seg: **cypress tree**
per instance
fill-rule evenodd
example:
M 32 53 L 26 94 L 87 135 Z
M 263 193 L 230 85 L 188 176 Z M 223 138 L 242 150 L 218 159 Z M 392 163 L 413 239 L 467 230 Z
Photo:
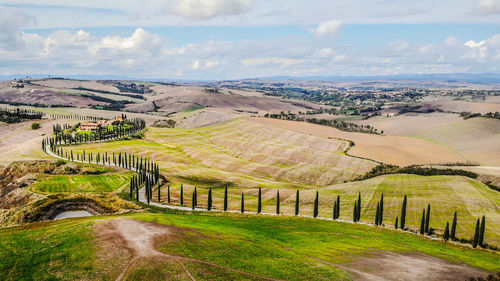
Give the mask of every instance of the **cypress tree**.
M 473 240 L 473 247 L 476 248 L 478 244 L 480 228 L 480 221 L 481 220 L 477 219 L 475 230 L 475 232 Z
M 279 190 L 277 191 L 276 200 L 276 214 L 278 214 L 279 216 L 280 212 L 280 201 Z
M 297 216 L 299 215 L 300 199 L 299 190 L 297 190 L 296 193 L 295 211 L 295 215 Z
M 337 208 L 336 215 L 336 219 L 338 219 L 340 215 L 340 195 L 338 195 L 337 198 Z
M 318 215 L 319 211 L 319 193 L 317 190 L 315 199 L 314 204 L 314 209 L 313 216 L 315 219 Z
M 192 208 L 194 211 L 196 204 L 196 189 L 195 189 L 192 194 Z
M 195 185 L 194 193 L 195 197 L 194 195 L 195 202 L 194 203 L 196 208 L 198 206 L 197 201 L 198 197 L 197 196 L 197 188 Z
M 258 199 L 257 212 L 258 213 L 260 214 L 262 210 L 262 196 L 261 187 L 259 187 L 258 195 Z
M 430 226 L 429 228 L 430 222 L 430 216 L 431 206 L 432 205 L 428 204 L 427 212 L 426 214 L 425 229 L 425 233 L 429 234 L 430 232 Z
M 158 186 L 158 201 L 160 204 L 161 198 L 161 192 L 160 188 L 162 187 Z
M 171 202 L 170 189 L 170 185 L 168 185 L 168 191 L 167 196 L 168 204 L 172 203 Z
M 357 200 L 355 200 L 355 202 L 353 212 L 353 222 L 357 222 L 357 208 L 358 210 L 357 205 Z
M 395 220 L 395 226 L 394 224 L 395 229 L 398 229 L 398 215 Z
M 405 228 L 406 215 L 407 201 L 407 197 L 405 194 L 404 197 L 402 205 L 401 220 L 401 224 L 400 228 L 404 230 Z
M 380 203 L 379 212 L 378 225 L 382 225 L 383 223 L 383 219 L 384 203 L 384 196 L 383 192 L 381 196 Z
M 244 213 L 245 209 L 244 200 L 244 194 L 242 191 L 241 198 L 241 213 Z
M 137 183 L 136 191 L 136 201 L 139 202 L 139 188 L 140 186 L 138 182 L 137 182 L 138 178 L 136 178 L 136 185 Z
M 478 240 L 478 245 L 482 247 L 484 246 L 484 241 L 485 225 L 485 216 L 483 215 L 480 226 L 480 230 Z
M 332 217 L 334 221 L 336 218 L 337 205 L 337 201 L 335 199 L 333 209 L 333 217 Z
M 208 198 L 207 206 L 207 210 L 210 211 L 212 208 L 212 187 L 209 187 Z
M 423 210 L 421 221 L 420 230 L 420 234 L 422 234 L 422 236 L 425 232 L 425 224 L 426 220 L 425 215 L 425 207 Z
M 134 179 L 132 176 L 130 183 L 130 197 L 132 200 L 134 185 Z
M 182 207 L 184 202 L 183 193 L 183 184 L 181 184 L 180 193 L 180 201 Z
M 444 239 L 445 241 L 449 240 L 450 233 L 449 230 L 449 222 L 447 222 L 446 225 L 444 233 Z
M 361 213 L 361 208 L 362 204 L 360 192 L 359 191 L 358 195 L 357 214 L 357 221 L 360 221 Z
M 379 218 L 380 208 L 380 204 L 381 203 L 377 202 L 376 210 L 375 221 L 375 226 L 378 226 L 379 224 Z
M 224 195 L 224 211 L 227 211 L 228 209 L 228 190 L 226 185 Z
M 456 239 L 456 235 L 457 219 L 457 211 L 455 211 L 454 214 L 454 216 L 452 224 L 450 237 L 452 241 L 455 241 Z

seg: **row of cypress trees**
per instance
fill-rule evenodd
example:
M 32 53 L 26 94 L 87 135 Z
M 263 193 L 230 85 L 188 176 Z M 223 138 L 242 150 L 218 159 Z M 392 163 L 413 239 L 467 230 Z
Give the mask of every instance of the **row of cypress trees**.
M 93 152 L 87 153 L 83 149 L 82 153 L 74 153 L 73 150 L 65 151 L 63 147 L 57 147 L 62 142 L 57 140 L 57 132 L 55 137 L 49 137 L 43 140 L 42 141 L 42 148 L 46 153 L 48 149 L 59 156 L 68 160 L 69 161 L 75 161 L 75 155 L 77 161 L 120 167 L 130 170 L 135 171 L 137 174 L 132 177 L 130 181 L 130 198 L 133 199 L 134 195 L 137 201 L 139 201 L 139 190 L 144 184 L 146 197 L 148 204 L 151 200 L 153 187 L 159 180 L 160 176 L 159 169 L 159 165 L 152 161 L 126 152 L 115 154 L 115 152 L 108 154 L 108 152 L 102 153 L 98 152 L 95 154 L 91 153 Z M 128 134 L 122 134 L 122 136 L 126 136 L 135 133 L 137 128 L 145 128 L 145 122 L 141 119 L 135 119 L 137 123 L 133 130 L 122 130 Z M 62 129 L 60 125 L 58 125 L 53 128 L 56 132 Z M 76 142 L 69 142 L 70 145 Z
M 477 219 L 476 231 L 474 238 L 473 247 L 484 246 L 485 218 L 483 215 L 482 220 Z M 429 203 L 426 211 L 425 207 L 423 210 L 420 228 L 420 234 L 432 234 L 432 229 L 430 226 L 431 210 L 431 206 Z M 451 230 L 447 221 L 443 237 L 445 240 L 457 241 L 456 235 L 457 223 L 457 212 L 455 211 L 452 223 Z M 401 219 L 398 215 L 395 220 L 394 229 L 400 228 L 405 230 L 407 206 L 407 196 L 404 194 L 401 213 Z M 374 225 L 378 226 L 383 225 L 384 207 L 384 194 L 381 194 L 380 201 L 377 202 Z M 353 222 L 359 222 L 361 217 L 361 195 L 359 192 L 358 197 L 354 204 L 353 217 Z M 333 220 L 339 219 L 340 214 L 340 196 L 337 196 L 333 206 Z M 313 217 L 317 218 L 319 210 L 319 191 L 316 192 L 313 208 Z M 259 187 L 257 201 L 257 213 L 262 213 L 262 189 Z M 211 186 L 208 193 L 207 210 L 212 210 L 213 206 L 213 195 Z M 300 191 L 296 190 L 295 215 L 299 215 L 300 199 Z M 277 190 L 276 197 L 276 214 L 281 214 L 280 197 L 279 189 Z M 196 186 L 192 196 L 192 205 L 193 209 L 197 206 L 198 198 Z M 224 195 L 224 211 L 228 211 L 228 190 L 225 186 Z M 245 197 L 243 191 L 241 194 L 240 213 L 245 213 Z M 171 204 L 170 185 L 168 187 L 168 204 Z M 183 188 L 181 184 L 181 205 L 183 205 Z M 160 192 L 157 197 L 160 198 Z

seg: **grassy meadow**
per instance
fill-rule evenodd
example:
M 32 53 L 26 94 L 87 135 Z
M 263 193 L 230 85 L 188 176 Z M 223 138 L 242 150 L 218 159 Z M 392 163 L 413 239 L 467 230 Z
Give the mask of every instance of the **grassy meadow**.
M 85 192 L 111 192 L 118 191 L 123 188 L 127 188 L 130 182 L 132 172 L 128 172 L 126 173 L 109 173 L 98 175 L 40 175 L 37 180 L 36 184 L 32 187 L 32 191 L 44 193 L 72 193 L 74 192 L 78 193 Z
M 156 225 L 164 225 L 172 235 L 155 238 L 155 248 L 160 252 L 204 262 L 208 262 L 228 268 L 252 273 L 261 277 L 295 280 L 350 280 L 354 276 L 344 269 L 362 257 L 376 258 L 378 254 L 386 252 L 401 254 L 417 252 L 457 263 L 463 263 L 491 272 L 500 271 L 499 254 L 484 250 L 474 250 L 468 247 L 421 238 L 417 235 L 363 225 L 302 218 L 266 216 L 252 216 L 232 214 L 214 214 L 173 212 L 164 214 L 146 213 L 108 217 L 82 218 L 34 224 L 28 226 L 0 230 L 0 280 L 114 280 L 130 258 L 130 253 L 111 236 L 103 236 L 96 227 L 115 218 L 124 219 L 131 218 L 136 220 L 152 222 Z M 138 260 L 127 270 L 123 280 L 157 280 L 161 279 L 182 280 L 186 279 L 179 264 L 168 258 L 145 257 Z M 223 280 L 229 277 L 233 280 L 261 280 L 256 278 L 186 259 L 184 266 L 189 269 L 196 280 Z M 103 252 L 100 247 L 109 247 L 110 251 Z

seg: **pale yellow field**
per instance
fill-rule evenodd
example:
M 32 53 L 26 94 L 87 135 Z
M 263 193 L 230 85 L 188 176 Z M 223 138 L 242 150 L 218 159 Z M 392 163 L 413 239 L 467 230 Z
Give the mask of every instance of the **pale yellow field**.
M 379 117 L 357 122 L 366 125 L 371 125 L 380 130 L 384 130 L 386 134 L 418 138 L 431 141 L 434 143 L 448 147 L 455 152 L 471 162 L 476 162 L 482 165 L 493 166 L 500 166 L 500 120 L 485 118 L 473 118 L 464 120 L 456 114 L 438 113 L 430 114 L 406 114 L 394 117 Z
M 326 138 L 328 137 L 352 140 L 356 145 L 349 150 L 349 154 L 378 161 L 403 166 L 417 164 L 444 163 L 465 161 L 465 158 L 454 152 L 450 149 L 442 145 L 436 144 L 429 141 L 407 137 L 356 133 L 341 131 L 335 128 L 302 122 L 265 118 L 248 118 L 249 121 L 278 127 L 298 132 L 307 135 L 312 135 Z

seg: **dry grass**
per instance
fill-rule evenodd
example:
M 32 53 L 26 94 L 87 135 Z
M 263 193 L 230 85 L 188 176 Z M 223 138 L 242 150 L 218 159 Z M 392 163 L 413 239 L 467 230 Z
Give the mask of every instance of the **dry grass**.
M 326 138 L 329 137 L 351 140 L 355 143 L 355 146 L 349 150 L 349 154 L 382 162 L 404 166 L 416 164 L 445 163 L 452 162 L 463 162 L 465 159 L 448 148 L 425 140 L 417 139 L 406 137 L 368 134 L 347 132 L 341 131 L 335 128 L 302 122 L 290 121 L 266 118 L 247 118 L 253 122 L 269 125 L 294 131 L 307 135 L 312 135 Z
M 248 187 L 265 186 L 279 187 L 320 186 L 347 181 L 367 172 L 375 166 L 376 162 L 347 156 L 342 153 L 348 146 L 348 142 L 305 135 L 240 119 L 219 125 L 192 130 L 177 129 L 149 128 L 145 140 L 85 145 L 80 147 L 73 147 L 74 152 L 84 149 L 88 151 L 124 151 L 124 146 L 128 152 L 145 156 L 158 162 L 162 170 L 170 177 L 181 182 L 192 179 L 195 184 L 197 178 L 230 182 L 236 185 Z
M 446 146 L 466 159 L 483 165 L 500 166 L 500 120 L 484 118 L 473 118 L 464 120 L 456 114 L 438 113 L 431 114 L 409 114 L 393 117 L 379 117 L 361 121 L 358 123 L 371 125 L 385 131 L 387 134 L 417 138 L 428 140 L 440 145 Z

